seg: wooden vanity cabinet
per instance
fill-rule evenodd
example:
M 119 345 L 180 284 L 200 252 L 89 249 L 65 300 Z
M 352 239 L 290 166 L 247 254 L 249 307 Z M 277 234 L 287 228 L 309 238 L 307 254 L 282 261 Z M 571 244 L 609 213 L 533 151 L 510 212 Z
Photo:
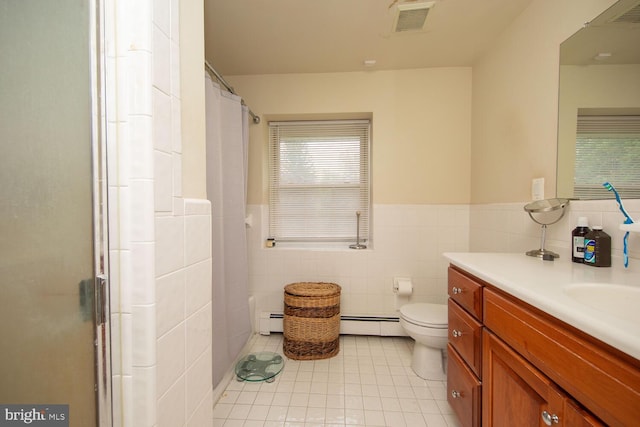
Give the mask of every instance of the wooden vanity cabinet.
M 465 362 L 476 377 L 481 378 L 482 362 L 482 324 L 463 309 L 451 298 L 448 303 L 448 313 L 449 343 L 457 352 Z
M 463 427 L 473 427 L 481 425 L 482 331 L 482 290 L 485 284 L 480 280 L 466 274 L 450 266 L 448 273 L 448 324 L 449 334 L 447 350 L 448 357 L 447 368 L 447 394 L 449 403 L 456 414 Z
M 449 330 L 447 383 L 448 401 L 463 426 L 571 426 L 584 427 L 640 425 L 640 361 L 602 342 L 452 265 L 449 269 Z
M 452 409 L 456 414 L 463 427 L 474 426 L 481 426 L 481 384 L 479 379 L 469 368 L 450 343 L 447 347 L 448 365 L 447 384 L 448 400 Z
M 485 329 L 483 335 L 484 362 L 483 371 L 484 375 L 482 421 L 482 426 L 539 426 L 543 425 L 584 426 L 603 426 L 600 422 L 582 409 L 548 378 L 492 333 Z
M 554 388 L 561 390 L 565 399 L 557 408 L 550 405 L 548 411 L 556 411 L 559 421 L 554 425 L 600 425 L 598 419 L 610 426 L 627 426 L 640 425 L 640 362 L 543 312 L 497 289 L 485 288 L 483 293 L 484 303 L 484 325 L 496 338 L 547 379 Z M 486 426 L 492 426 L 491 418 L 485 418 L 492 407 L 501 406 L 495 400 L 505 400 L 492 386 L 499 381 L 490 375 L 498 360 L 491 360 L 495 345 L 487 346 L 489 338 L 484 337 L 483 362 L 483 418 Z M 572 412 L 571 405 L 579 410 Z M 531 385 L 524 378 L 525 386 Z
M 483 281 L 455 267 L 451 266 L 448 270 L 448 294 L 451 299 L 468 312 L 475 318 L 481 321 L 483 316 L 483 307 L 482 288 L 486 285 Z

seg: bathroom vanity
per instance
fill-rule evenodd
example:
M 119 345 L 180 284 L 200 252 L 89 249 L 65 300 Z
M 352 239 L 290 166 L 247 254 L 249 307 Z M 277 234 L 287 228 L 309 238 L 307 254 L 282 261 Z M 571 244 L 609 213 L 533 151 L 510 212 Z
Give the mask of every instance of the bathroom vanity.
M 449 305 L 448 377 L 447 382 L 448 400 L 463 426 L 553 426 L 625 426 L 636 425 L 640 419 L 640 331 L 633 312 L 629 313 L 624 307 L 612 311 L 605 295 L 600 293 L 600 287 L 610 283 L 612 294 L 620 287 L 631 291 L 624 297 L 640 310 L 640 301 L 629 301 L 640 296 L 640 273 L 621 269 L 598 269 L 565 261 L 546 262 L 519 254 L 445 253 L 450 262 L 448 283 Z M 602 304 L 591 304 L 588 295 L 594 291 Z

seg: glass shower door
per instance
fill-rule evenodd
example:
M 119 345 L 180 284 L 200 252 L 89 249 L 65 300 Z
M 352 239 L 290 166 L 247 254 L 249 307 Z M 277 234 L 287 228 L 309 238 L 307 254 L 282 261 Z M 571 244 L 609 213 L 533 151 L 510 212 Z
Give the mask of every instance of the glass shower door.
M 96 35 L 95 6 L 91 1 L 0 0 L 0 142 L 2 149 L 0 156 L 0 425 L 10 417 L 14 420 L 30 416 L 55 418 L 62 425 L 83 427 L 97 425 L 99 381 L 97 372 L 102 312 L 96 308 L 104 295 L 95 292 L 101 282 L 95 277 L 102 274 L 101 245 L 96 243 L 102 228 L 93 206 L 96 199 L 95 149 L 97 68 L 94 60 Z

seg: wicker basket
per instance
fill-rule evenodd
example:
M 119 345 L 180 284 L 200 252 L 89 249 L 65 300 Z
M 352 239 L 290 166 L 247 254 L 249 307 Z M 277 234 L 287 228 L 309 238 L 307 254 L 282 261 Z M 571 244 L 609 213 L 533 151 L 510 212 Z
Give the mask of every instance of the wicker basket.
M 283 348 L 285 356 L 297 360 L 308 360 L 325 359 L 335 356 L 339 351 L 340 303 L 341 286 L 331 283 L 309 282 L 299 282 L 286 285 L 284 295 L 284 310 L 283 329 L 284 341 Z

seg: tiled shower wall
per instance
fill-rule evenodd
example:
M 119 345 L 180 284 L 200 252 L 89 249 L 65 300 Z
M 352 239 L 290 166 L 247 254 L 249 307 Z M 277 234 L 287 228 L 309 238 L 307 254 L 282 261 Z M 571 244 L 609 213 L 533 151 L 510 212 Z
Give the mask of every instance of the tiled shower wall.
M 105 23 L 108 176 L 109 186 L 110 287 L 111 291 L 114 426 L 203 426 L 212 424 L 211 355 L 211 252 L 210 248 L 211 208 L 208 201 L 184 199 L 182 193 L 179 50 L 179 0 L 106 0 Z

